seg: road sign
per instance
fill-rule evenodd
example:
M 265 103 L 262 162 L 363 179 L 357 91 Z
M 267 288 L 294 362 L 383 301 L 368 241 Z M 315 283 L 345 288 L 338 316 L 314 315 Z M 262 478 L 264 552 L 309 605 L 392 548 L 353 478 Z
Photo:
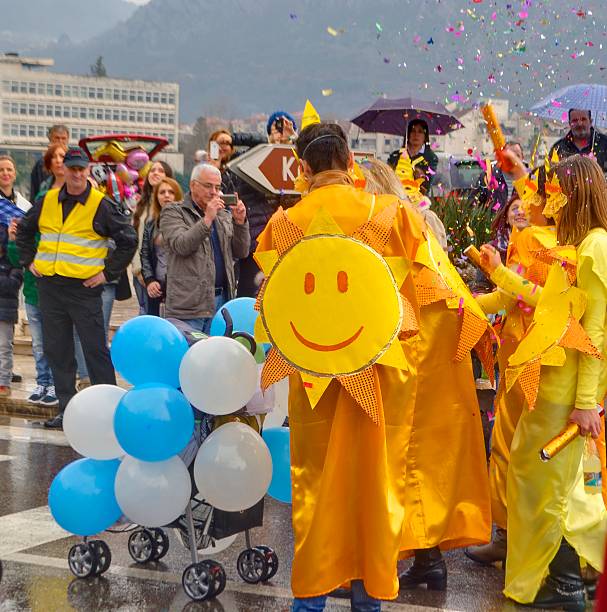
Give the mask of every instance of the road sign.
M 294 189 L 294 183 L 298 173 L 298 164 L 291 145 L 283 145 L 261 144 L 251 149 L 228 163 L 228 167 L 238 176 L 256 188 L 271 194 L 294 195 L 298 193 Z M 373 153 L 361 152 L 354 152 L 355 158 L 366 157 L 374 157 Z

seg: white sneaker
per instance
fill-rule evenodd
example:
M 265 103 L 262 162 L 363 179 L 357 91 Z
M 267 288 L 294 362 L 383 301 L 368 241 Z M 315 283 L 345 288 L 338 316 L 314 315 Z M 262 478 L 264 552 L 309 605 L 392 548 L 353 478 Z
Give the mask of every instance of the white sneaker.
M 27 402 L 31 404 L 40 404 L 42 399 L 46 394 L 47 388 L 39 384 L 30 395 L 27 399 Z M 53 390 L 54 392 L 54 387 Z
M 44 395 L 39 402 L 39 404 L 47 406 L 55 406 L 59 404 L 58 400 L 55 393 L 55 389 L 54 385 L 49 385 L 51 386 L 46 387 L 46 391 Z

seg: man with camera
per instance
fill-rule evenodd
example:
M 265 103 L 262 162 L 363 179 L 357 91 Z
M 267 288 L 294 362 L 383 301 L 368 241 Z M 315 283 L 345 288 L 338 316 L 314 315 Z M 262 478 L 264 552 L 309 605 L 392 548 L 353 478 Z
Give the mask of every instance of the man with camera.
M 166 308 L 166 317 L 182 320 L 196 330 L 208 333 L 212 317 L 221 306 L 236 295 L 236 282 L 233 260 L 248 257 L 250 242 L 249 227 L 245 206 L 236 193 L 225 197 L 221 189 L 222 178 L 219 170 L 210 164 L 200 164 L 193 169 L 190 182 L 190 191 L 182 202 L 163 207 L 160 218 L 160 227 L 168 253 Z

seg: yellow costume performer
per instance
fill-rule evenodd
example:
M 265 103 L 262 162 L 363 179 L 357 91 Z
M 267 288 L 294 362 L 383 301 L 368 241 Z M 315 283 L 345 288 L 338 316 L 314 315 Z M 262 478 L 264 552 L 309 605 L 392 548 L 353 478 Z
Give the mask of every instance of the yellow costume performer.
M 407 453 L 405 518 L 401 548 L 403 557 L 415 552 L 415 562 L 400 578 L 401 589 L 426 584 L 431 589 L 445 589 L 447 576 L 446 568 L 439 549 L 445 550 L 489 541 L 491 533 L 490 504 L 483 433 L 470 353 L 475 346 L 487 371 L 493 372 L 493 332 L 484 315 L 433 234 L 428 232 L 415 257 L 414 276 L 420 312 L 420 327 L 418 353 L 418 391 L 412 414 L 411 435 Z M 416 201 L 415 181 L 408 180 L 402 157 L 396 171 L 411 198 Z
M 604 178 L 596 163 L 580 156 L 574 156 L 558 166 L 547 190 L 549 197 L 543 214 L 558 217 L 557 234 L 577 242 L 577 288 L 571 284 L 576 277 L 570 258 L 552 265 L 544 289 L 532 293 L 516 274 L 501 266 L 495 272 L 501 279 L 500 285 L 513 295 L 536 307 L 532 324 L 508 362 L 506 386 L 520 385 L 530 409 L 521 415 L 512 444 L 507 486 L 508 516 L 508 551 L 504 594 L 515 601 L 547 608 L 567 606 L 571 610 L 585 610 L 584 586 L 580 574 L 580 558 L 600 572 L 603 564 L 604 541 L 607 530 L 607 515 L 602 495 L 585 491 L 583 469 L 584 438 L 578 437 L 547 463 L 540 460 L 539 449 L 562 429 L 570 418 L 586 423 L 598 434 L 599 421 L 593 414 L 584 416 L 584 411 L 594 411 L 604 397 L 607 386 L 605 363 L 607 309 L 607 233 L 598 220 L 605 213 Z M 566 181 L 567 196 L 574 199 L 572 205 L 558 185 L 558 176 Z M 562 206 L 574 206 L 563 212 Z
M 279 209 L 260 238 L 256 258 L 267 277 L 258 300 L 260 316 L 255 338 L 273 341 L 261 380 L 264 387 L 289 374 L 290 378 L 289 419 L 291 440 L 292 510 L 295 545 L 292 575 L 292 591 L 298 599 L 323 595 L 349 581 L 362 579 L 368 595 L 380 599 L 394 599 L 398 592 L 396 564 L 401 541 L 405 496 L 405 466 L 409 429 L 407 422 L 416 394 L 415 353 L 417 326 L 415 292 L 411 275 L 407 274 L 422 238 L 421 225 L 410 209 L 393 196 L 373 196 L 356 189 L 347 172 L 325 171 L 314 175 L 302 200 L 286 212 Z M 394 295 L 402 294 L 401 322 L 377 360 L 365 357 L 362 339 L 375 332 L 378 338 L 392 300 L 391 290 L 384 294 L 360 254 L 364 244 L 368 261 L 372 251 L 382 255 L 394 273 Z M 342 343 L 334 343 L 338 335 L 361 324 L 357 332 Z M 342 256 L 351 249 L 353 255 L 349 264 Z M 352 374 L 352 367 L 357 358 L 363 364 Z M 296 251 L 310 251 L 297 260 Z M 341 350 L 345 342 L 352 343 L 347 352 Z

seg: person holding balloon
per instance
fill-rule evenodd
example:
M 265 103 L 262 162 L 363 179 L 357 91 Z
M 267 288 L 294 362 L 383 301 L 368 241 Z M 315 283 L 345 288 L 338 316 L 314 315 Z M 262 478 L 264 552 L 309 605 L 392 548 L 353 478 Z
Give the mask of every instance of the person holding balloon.
M 140 252 L 141 271 L 148 295 L 148 314 L 158 316 L 160 315 L 160 304 L 163 299 L 166 290 L 167 256 L 163 238 L 160 232 L 159 223 L 161 210 L 167 205 L 183 200 L 183 193 L 178 183 L 173 179 L 167 177 L 162 179 L 154 188 L 152 197 L 149 217 L 146 221 Z

